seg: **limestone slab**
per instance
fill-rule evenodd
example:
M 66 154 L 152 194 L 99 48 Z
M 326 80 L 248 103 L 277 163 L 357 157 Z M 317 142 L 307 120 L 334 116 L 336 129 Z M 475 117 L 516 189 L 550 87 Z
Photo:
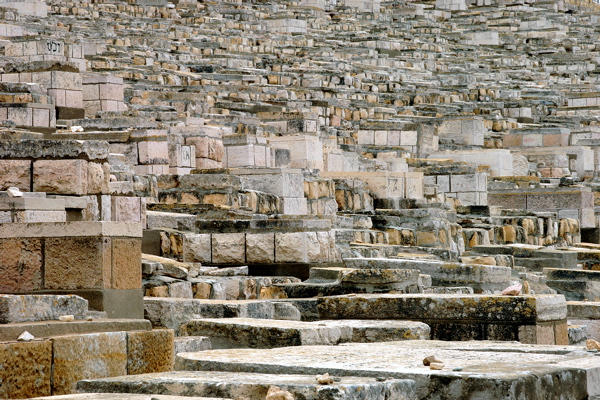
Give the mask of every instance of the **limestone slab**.
M 166 328 L 161 330 L 156 330 L 133 332 L 127 332 L 127 374 L 140 374 L 156 372 L 163 372 L 172 370 L 174 359 L 174 331 Z
M 70 334 L 81 334 L 102 332 L 125 331 L 147 331 L 151 329 L 151 325 L 148 320 L 140 319 L 111 319 L 97 320 L 95 319 L 91 321 L 78 320 L 69 322 L 55 321 L 27 322 L 18 323 L 0 324 L 0 341 L 11 341 L 15 340 L 25 331 L 31 333 L 34 337 L 39 338 Z
M 5 399 L 9 398 L 29 398 L 35 396 L 49 396 L 51 393 L 51 374 L 52 352 L 52 343 L 46 339 L 42 341 L 22 342 L 12 342 L 0 343 L 0 397 Z
M 88 309 L 88 301 L 78 296 L 70 295 L 10 295 L 0 294 L 0 323 L 4 324 L 8 323 L 29 322 L 51 320 L 57 320 L 60 315 L 74 315 L 76 319 L 84 319 Z
M 328 399 L 351 400 L 417 400 L 414 388 L 414 382 L 407 380 L 389 379 L 379 382 L 372 378 L 350 377 L 342 377 L 340 381 L 329 385 L 319 385 L 314 376 L 294 375 L 259 374 L 236 372 L 207 372 L 174 371 L 168 373 L 121 377 L 109 379 L 85 380 L 78 383 L 78 389 L 87 392 L 115 391 L 115 387 L 122 392 L 150 394 L 158 391 L 164 394 L 191 396 L 213 395 L 236 398 L 247 398 L 251 400 L 261 400 L 265 399 L 269 387 L 274 385 L 284 390 L 291 392 L 295 399 L 316 400 Z
M 149 399 L 148 395 L 144 394 L 118 393 L 80 393 L 78 394 L 72 394 L 30 398 L 30 400 L 147 400 Z M 177 396 L 153 394 L 151 398 L 157 400 L 232 400 L 232 399 L 209 397 L 183 396 Z
M 307 346 L 261 350 L 251 349 L 219 350 L 179 354 L 176 358 L 176 370 L 200 371 L 213 370 L 237 372 L 251 371 L 256 373 L 301 374 L 313 375 L 327 372 L 337 376 L 384 377 L 415 380 L 418 399 L 425 399 L 515 399 L 584 398 L 600 394 L 597 387 L 600 358 L 575 346 L 559 346 L 526 345 L 517 343 L 483 342 L 404 341 L 397 342 L 354 344 L 343 344 L 336 346 Z M 445 363 L 444 369 L 435 371 L 423 365 L 423 358 L 434 354 Z
M 112 332 L 110 333 L 97 333 L 81 335 L 70 335 L 53 338 L 53 371 L 52 394 L 66 394 L 74 392 L 76 383 L 80 380 L 85 379 L 127 375 L 127 332 Z

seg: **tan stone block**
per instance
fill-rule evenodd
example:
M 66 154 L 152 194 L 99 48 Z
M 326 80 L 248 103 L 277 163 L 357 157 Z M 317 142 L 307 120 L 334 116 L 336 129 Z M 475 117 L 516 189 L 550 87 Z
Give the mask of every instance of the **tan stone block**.
M 185 233 L 183 240 L 183 262 L 192 262 L 211 263 L 211 239 L 210 234 L 191 234 Z
M 514 243 L 516 240 L 516 231 L 514 226 L 510 225 L 506 225 L 502 227 L 503 233 L 503 238 L 505 243 Z
M 273 263 L 275 260 L 275 238 L 273 233 L 261 233 L 257 234 L 246 234 L 246 259 L 248 263 Z
M 287 298 L 287 295 L 283 288 L 274 286 L 268 286 L 266 287 L 261 287 L 260 292 L 260 299 L 282 299 Z
M 305 232 L 294 232 L 290 233 L 275 233 L 275 254 L 276 262 L 306 262 L 306 237 Z
M 111 289 L 138 289 L 142 287 L 141 274 L 141 240 L 137 238 L 112 238 L 112 280 Z
M 142 217 L 141 200 L 139 197 L 134 197 L 114 196 L 111 203 L 112 217 L 113 221 L 120 222 L 140 223 Z
M 87 181 L 87 194 L 104 194 L 108 192 L 110 177 L 110 173 L 105 173 L 110 171 L 107 163 L 105 167 L 103 164 L 92 162 L 88 162 Z
M 42 246 L 41 239 L 31 238 L 5 239 L 0 240 L 0 293 L 17 292 L 22 292 L 42 289 Z
M 555 343 L 553 344 L 560 345 L 569 345 L 568 331 L 567 322 L 558 323 L 558 322 L 554 324 L 554 335 Z
M 62 237 L 57 238 L 47 238 L 45 248 L 44 273 L 45 289 L 100 289 L 109 288 L 110 282 L 110 265 L 105 265 L 105 252 L 103 241 L 110 245 L 110 239 L 98 237 Z
M 51 374 L 52 352 L 52 342 L 48 340 L 41 341 L 38 340 L 29 342 L 10 342 L 0 343 L 0 363 L 2 366 L 0 369 L 0 398 L 7 399 L 13 398 L 17 399 L 51 395 Z
M 156 286 L 158 287 L 154 287 L 146 289 L 146 291 L 145 295 L 151 297 L 169 297 L 169 291 L 168 286 Z
M 130 332 L 127 333 L 127 374 L 131 375 L 136 374 L 152 373 L 172 371 L 174 362 L 174 331 L 170 329 Z
M 437 236 L 435 232 L 424 232 L 421 231 L 417 232 L 417 245 L 421 245 L 430 246 L 436 245 L 437 241 Z
M 209 194 L 204 196 L 202 202 L 204 204 L 211 204 L 219 206 L 224 206 L 229 205 L 229 195 L 225 193 L 212 193 L 214 194 Z
M 87 161 L 83 160 L 38 160 L 33 163 L 33 190 L 36 191 L 54 194 L 69 194 L 82 195 L 87 194 L 88 179 L 87 174 L 88 170 Z
M 53 338 L 53 367 L 52 394 L 57 395 L 74 393 L 76 382 L 83 379 L 101 378 L 127 375 L 127 332 L 111 332 L 109 333 L 101 333 L 61 336 Z
M 212 234 L 212 263 L 236 264 L 245 263 L 245 233 L 227 233 L 225 234 Z
M 193 288 L 194 298 L 199 299 L 210 299 L 211 297 L 211 292 L 212 286 L 210 283 L 204 282 L 199 282 L 195 284 L 194 284 Z

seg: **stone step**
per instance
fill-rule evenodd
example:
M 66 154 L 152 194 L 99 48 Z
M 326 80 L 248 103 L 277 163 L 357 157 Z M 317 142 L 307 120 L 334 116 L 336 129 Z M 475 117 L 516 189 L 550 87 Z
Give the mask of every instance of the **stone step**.
M 241 318 L 228 318 L 226 319 L 210 319 L 192 320 L 185 324 L 183 328 L 189 335 L 200 335 L 210 337 L 213 348 L 240 348 L 244 347 L 259 348 L 266 348 L 292 346 L 321 345 L 329 345 L 357 341 L 361 342 L 402 340 L 407 339 L 429 339 L 429 327 L 423 323 L 407 321 L 385 321 L 343 320 L 333 321 L 323 320 L 312 322 L 289 321 Z
M 214 300 L 192 299 L 162 298 L 144 297 L 145 317 L 152 323 L 153 327 L 164 327 L 174 329 L 177 335 L 187 336 L 181 325 L 195 319 L 208 318 L 247 318 L 293 320 L 301 320 L 301 313 L 293 303 L 280 300 Z
M 236 398 L 244 397 L 250 400 L 264 400 L 271 386 L 276 386 L 291 393 L 294 399 L 318 400 L 325 399 L 354 400 L 417 400 L 413 381 L 406 379 L 389 379 L 379 381 L 371 377 L 361 377 L 343 376 L 339 381 L 324 385 L 317 382 L 314 376 L 302 374 L 280 374 L 276 371 L 266 374 L 259 373 L 207 371 L 173 371 L 164 373 L 91 380 L 83 380 L 78 383 L 78 390 L 87 393 L 104 392 L 111 393 L 117 390 L 123 393 L 137 393 L 152 394 L 160 387 L 161 394 L 195 396 L 218 396 Z
M 431 276 L 432 280 L 434 286 L 472 286 L 477 293 L 491 293 L 502 290 L 510 284 L 511 269 L 507 267 L 503 267 L 484 265 L 474 265 L 453 263 L 431 260 L 417 260 L 378 258 L 346 258 L 344 261 L 346 267 L 363 269 L 367 268 L 388 269 L 417 269 L 422 273 Z
M 461 342 L 412 341 L 362 344 L 353 343 L 336 346 L 316 346 L 270 349 L 250 349 L 218 350 L 177 355 L 176 370 L 199 371 L 215 370 L 236 372 L 251 371 L 256 373 L 297 374 L 312 375 L 326 373 L 342 377 L 342 384 L 345 376 L 386 377 L 390 379 L 413 379 L 416 383 L 416 393 L 419 399 L 440 398 L 474 400 L 483 398 L 491 400 L 527 398 L 532 399 L 544 399 L 565 397 L 581 399 L 599 394 L 597 372 L 600 367 L 600 360 L 591 353 L 579 351 L 581 347 L 564 347 L 500 343 L 496 342 Z M 444 368 L 437 371 L 423 365 L 423 358 L 434 355 L 444 362 Z
M 68 322 L 54 321 L 14 323 L 0 324 L 0 341 L 15 341 L 23 332 L 27 331 L 36 338 L 45 338 L 62 335 L 71 334 L 83 334 L 101 332 L 136 331 L 150 331 L 152 327 L 149 321 L 142 319 L 138 320 L 132 319 L 107 319 L 101 320 L 84 321 L 78 320 Z
M 576 251 L 564 250 L 566 251 L 549 249 L 541 246 L 525 245 L 479 245 L 474 247 L 470 250 L 475 253 L 488 254 L 507 254 L 515 256 L 515 263 L 517 266 L 519 262 L 518 258 L 525 257 L 553 258 L 561 260 L 563 264 L 563 268 L 577 268 L 578 254 Z
M 305 314 L 317 314 L 319 319 L 394 319 L 420 321 L 431 326 L 431 338 L 443 340 L 517 340 L 526 343 L 549 344 L 567 344 L 566 320 L 567 314 L 566 303 L 562 295 L 539 295 L 511 296 L 489 295 L 433 294 L 362 294 L 354 295 L 325 297 L 313 300 L 291 301 Z
M 303 282 L 274 285 L 282 288 L 289 298 L 301 298 L 336 295 L 352 293 L 381 293 L 393 291 L 397 293 L 417 293 L 422 291 L 423 284 L 418 270 L 402 269 L 373 269 L 329 268 L 312 267 L 309 279 Z
M 0 294 L 0 324 L 26 322 L 33 322 L 51 320 L 57 320 L 62 315 L 73 315 L 75 319 L 81 320 L 85 318 L 88 311 L 88 301 L 76 295 L 12 295 Z
M 119 393 L 80 393 L 78 394 L 71 394 L 51 396 L 29 398 L 32 400 L 148 400 L 149 398 L 147 394 Z M 233 400 L 221 397 L 207 397 L 185 396 L 170 395 L 156 394 L 152 394 L 151 399 L 156 400 Z

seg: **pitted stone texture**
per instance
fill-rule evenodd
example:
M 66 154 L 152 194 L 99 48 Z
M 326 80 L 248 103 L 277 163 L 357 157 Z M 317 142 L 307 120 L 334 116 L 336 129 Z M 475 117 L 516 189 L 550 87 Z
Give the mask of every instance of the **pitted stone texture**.
M 54 159 L 59 158 L 69 159 L 84 158 L 88 160 L 107 160 L 109 152 L 109 144 L 103 141 L 85 140 L 86 141 L 72 140 L 37 140 L 25 139 L 20 141 L 12 140 L 0 140 L 0 158 L 11 158 L 15 159 L 24 158 L 30 158 L 37 159 L 50 158 Z
M 362 294 L 349 296 L 336 296 L 318 299 L 318 305 L 321 318 L 332 318 L 407 319 L 417 319 L 422 320 L 443 318 L 447 320 L 494 321 L 508 321 L 525 324 L 566 319 L 566 302 L 563 295 L 539 295 L 511 296 L 489 295 L 472 295 L 388 294 L 376 295 Z
M 90 379 L 127 375 L 127 341 L 126 332 L 113 332 L 111 333 L 95 333 L 91 334 L 62 336 L 53 338 L 53 371 L 52 394 L 66 394 L 75 392 L 75 384 L 82 379 Z
M 0 292 L 23 292 L 42 289 L 42 244 L 40 239 L 32 238 L 17 238 L 13 239 L 0 239 Z
M 85 237 L 70 237 L 65 238 L 47 238 L 45 256 L 45 286 L 49 289 L 74 289 L 109 288 L 111 280 L 110 249 L 111 244 L 109 238 Z
M 78 296 L 72 295 L 8 295 L 0 294 L 0 323 L 7 323 L 30 322 L 52 320 L 57 320 L 60 315 L 74 315 L 76 319 L 84 319 L 88 309 L 88 301 Z
M 32 398 L 29 400 L 149 400 L 149 396 L 144 394 L 111 393 L 81 393 L 75 394 L 53 396 L 51 398 L 45 397 L 38 397 Z M 233 399 L 210 397 L 181 396 L 161 395 L 153 394 L 151 397 L 152 400 L 233 400 Z
M 38 160 L 33 163 L 33 190 L 36 192 L 43 192 L 55 194 L 85 195 L 88 191 L 88 162 L 84 160 Z
M 0 160 L 0 191 L 4 191 L 10 187 L 16 187 L 23 191 L 31 191 L 31 160 Z
M 167 373 L 81 381 L 78 385 L 79 391 L 92 392 L 113 391 L 116 386 L 121 392 L 140 393 L 153 393 L 159 391 L 164 394 L 192 396 L 213 395 L 236 398 L 246 398 L 252 400 L 264 400 L 268 390 L 273 385 L 290 392 L 295 399 L 314 400 L 332 399 L 347 400 L 417 400 L 413 381 L 407 380 L 390 379 L 380 382 L 373 378 L 343 377 L 340 382 L 335 382 L 329 385 L 319 385 L 314 377 L 309 375 L 273 375 L 238 372 L 199 372 L 175 371 Z
M 270 349 L 250 349 L 216 350 L 194 353 L 183 353 L 176 357 L 176 370 L 252 371 L 256 373 L 297 374 L 315 375 L 326 372 L 335 376 L 352 376 L 381 377 L 415 380 L 418 399 L 463 399 L 467 400 L 486 399 L 494 400 L 507 399 L 516 400 L 522 398 L 537 400 L 553 398 L 584 398 L 600 394 L 600 387 L 597 383 L 600 370 L 600 358 L 584 351 L 580 347 L 529 345 L 494 342 L 454 342 L 425 340 L 358 344 L 354 343 L 335 346 L 306 346 Z M 423 359 L 433 353 L 446 364 L 443 370 L 434 371 L 423 365 Z M 461 366 L 461 372 L 452 370 Z
M 245 233 L 230 233 L 228 234 L 212 234 L 212 263 L 225 264 L 245 263 Z
M 0 343 L 0 398 L 7 399 L 14 399 L 29 398 L 35 396 L 49 396 L 51 393 L 51 377 L 52 345 L 51 341 L 46 340 L 42 341 L 37 340 L 29 342 L 12 342 Z
M 127 374 L 141 374 L 157 372 L 163 372 L 172 370 L 174 361 L 174 334 L 173 330 L 167 329 L 157 330 L 134 332 L 127 332 Z
M 142 287 L 141 274 L 141 240 L 136 238 L 112 238 L 112 267 L 111 278 L 112 276 L 111 288 L 116 289 L 138 289 Z

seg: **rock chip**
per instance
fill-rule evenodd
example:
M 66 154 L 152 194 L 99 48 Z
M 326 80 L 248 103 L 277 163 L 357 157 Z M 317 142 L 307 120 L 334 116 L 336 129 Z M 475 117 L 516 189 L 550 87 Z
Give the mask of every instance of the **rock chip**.
M 19 341 L 30 341 L 34 339 L 34 336 L 30 333 L 28 331 L 24 331 L 17 339 Z
M 334 383 L 334 379 L 327 373 L 326 373 L 322 375 L 316 375 L 315 379 L 316 379 L 319 384 L 327 385 L 330 384 Z
M 72 315 L 61 315 L 60 317 L 59 315 L 59 320 L 63 322 L 70 322 L 74 320 L 74 316 Z
M 501 292 L 502 295 L 506 295 L 513 296 L 519 295 L 523 286 L 521 283 L 515 283 L 515 284 L 508 287 Z
M 440 370 L 444 368 L 444 364 L 440 362 L 432 362 L 430 365 L 430 369 L 435 370 Z
M 589 350 L 600 350 L 600 342 L 597 341 L 593 339 L 588 339 L 586 342 L 586 348 Z
M 268 391 L 265 400 L 294 400 L 294 396 L 288 391 L 283 390 L 276 386 L 271 386 Z
M 427 357 L 423 360 L 423 364 L 426 366 L 430 366 L 431 363 L 443 363 L 436 355 L 432 355 Z

